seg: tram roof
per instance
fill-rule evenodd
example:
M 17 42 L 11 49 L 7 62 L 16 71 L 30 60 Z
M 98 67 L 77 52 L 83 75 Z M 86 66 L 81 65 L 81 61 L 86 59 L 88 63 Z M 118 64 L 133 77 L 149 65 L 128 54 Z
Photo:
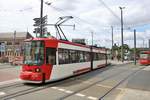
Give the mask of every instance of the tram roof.
M 24 40 L 26 41 L 32 41 L 30 40 L 37 41 L 52 41 L 61 43 L 70 44 L 71 45 L 83 47 L 89 48 L 92 47 L 88 45 L 84 45 L 72 42 L 69 41 L 56 39 L 55 37 L 51 37 L 47 38 L 32 38 Z M 100 50 L 100 49 L 104 51 L 105 50 L 107 49 L 94 47 L 92 48 L 96 49 Z

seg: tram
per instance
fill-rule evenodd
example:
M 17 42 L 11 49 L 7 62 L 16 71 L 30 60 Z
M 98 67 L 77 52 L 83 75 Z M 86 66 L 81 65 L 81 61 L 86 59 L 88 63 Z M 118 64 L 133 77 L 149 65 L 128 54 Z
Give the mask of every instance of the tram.
M 22 70 L 20 74 L 20 78 L 24 81 L 30 83 L 44 83 L 46 82 L 59 80 L 61 79 L 75 75 L 77 75 L 97 69 L 105 66 L 110 63 L 107 56 L 110 53 L 105 49 L 93 47 L 63 40 L 58 39 L 51 37 L 49 38 L 33 38 L 25 40 L 24 61 L 22 66 Z
M 150 51 L 142 51 L 140 54 L 139 64 L 140 63 L 142 65 L 149 65 L 150 63 Z

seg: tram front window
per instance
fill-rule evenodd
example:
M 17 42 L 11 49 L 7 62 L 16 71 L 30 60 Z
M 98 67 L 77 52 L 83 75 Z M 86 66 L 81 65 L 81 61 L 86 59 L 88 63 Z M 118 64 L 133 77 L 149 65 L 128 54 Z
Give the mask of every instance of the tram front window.
M 148 59 L 148 54 L 140 54 L 140 58 L 143 59 Z
M 32 41 L 30 42 L 25 42 L 24 58 L 24 64 L 31 65 L 42 65 L 44 62 L 44 42 L 42 41 Z

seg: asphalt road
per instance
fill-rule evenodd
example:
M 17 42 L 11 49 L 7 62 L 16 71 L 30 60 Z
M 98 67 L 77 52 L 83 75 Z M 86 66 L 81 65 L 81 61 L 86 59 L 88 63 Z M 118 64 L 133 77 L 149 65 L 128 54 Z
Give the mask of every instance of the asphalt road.
M 5 81 L 12 80 L 20 77 L 18 77 L 18 76 L 21 69 L 21 66 L 12 66 L 9 64 L 0 64 L 0 82 Z
M 132 64 L 125 64 L 127 65 L 108 66 L 104 68 L 91 72 L 72 78 L 67 79 L 56 83 L 49 83 L 44 85 L 24 84 L 19 81 L 18 82 L 14 82 L 10 84 L 6 84 L 0 85 L 0 99 L 3 100 L 99 100 L 97 99 L 106 100 L 149 100 L 150 96 L 150 66 L 138 66 L 140 65 L 135 66 Z M 20 67 L 14 67 L 16 68 L 0 69 L 0 73 L 2 72 L 6 72 L 17 77 L 17 74 L 19 74 Z M 0 76 L 0 80 L 2 76 Z

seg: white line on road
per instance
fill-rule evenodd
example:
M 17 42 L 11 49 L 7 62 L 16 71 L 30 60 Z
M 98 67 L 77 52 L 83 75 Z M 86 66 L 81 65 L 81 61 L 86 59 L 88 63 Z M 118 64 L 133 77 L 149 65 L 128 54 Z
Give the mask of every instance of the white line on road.
M 91 100 L 98 100 L 98 98 L 90 96 L 86 97 Z
M 58 89 L 58 87 L 50 87 L 53 89 Z
M 85 95 L 78 93 L 74 95 L 77 95 L 75 96 L 85 97 Z
M 81 97 L 86 97 L 91 100 L 98 100 L 98 98 L 90 96 L 86 96 L 86 95 L 80 93 L 76 93 L 75 95 Z M 55 89 L 69 94 L 74 93 L 73 91 L 67 90 L 57 87 L 52 87 L 50 88 Z
M 65 90 L 65 92 L 70 94 L 74 92 L 72 91 L 67 90 L 66 92 Z
M 8 100 L 17 100 L 13 98 L 11 99 Z
M 65 92 L 65 89 L 61 89 L 61 88 L 57 90 Z
M 3 92 L 0 92 L 0 96 L 5 95 L 7 93 Z

